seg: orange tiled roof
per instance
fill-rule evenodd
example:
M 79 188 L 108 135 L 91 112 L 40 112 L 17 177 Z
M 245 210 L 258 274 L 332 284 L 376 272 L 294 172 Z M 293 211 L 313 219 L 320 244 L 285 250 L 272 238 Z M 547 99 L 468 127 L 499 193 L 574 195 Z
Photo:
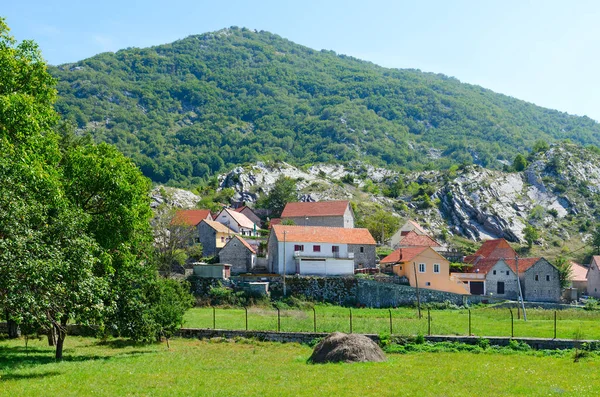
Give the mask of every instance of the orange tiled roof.
M 238 236 L 236 236 L 230 240 L 227 244 L 227 245 L 232 241 L 235 239 L 240 240 L 238 241 L 253 253 L 256 253 L 255 249 L 244 239 Z
M 425 231 L 416 221 L 412 220 L 408 220 L 408 223 L 412 224 L 413 226 L 423 234 L 428 234 Z
M 173 220 L 173 223 L 182 223 L 187 225 L 194 226 L 198 225 L 202 220 L 212 217 L 210 211 L 205 209 L 195 209 L 193 210 L 183 210 L 177 211 Z
M 470 273 L 476 273 L 487 274 L 491 269 L 497 263 L 502 260 L 510 267 L 512 271 L 516 273 L 516 261 L 514 257 L 510 259 L 504 258 L 484 258 L 477 261 L 471 266 L 465 268 L 465 272 Z M 519 258 L 518 262 L 519 268 L 519 274 L 521 274 L 527 270 L 541 259 L 543 258 Z
M 275 225 L 281 224 L 282 223 L 282 219 L 280 218 L 272 218 L 269 223 L 269 229 L 270 229 Z
M 279 225 L 272 225 L 272 231 L 279 242 L 284 241 L 284 232 L 286 232 L 285 236 L 285 240 L 289 242 L 325 243 L 354 244 L 375 245 L 376 243 L 368 230 L 364 228 L 349 228 L 327 227 L 301 226 Z
M 236 234 L 236 232 L 232 230 L 225 225 L 215 221 L 204 219 L 203 221 L 208 225 L 218 232 L 227 233 L 232 235 Z
M 349 201 L 326 201 L 322 202 L 293 202 L 286 204 L 286 205 L 281 215 L 281 218 L 312 216 L 343 216 L 349 205 Z
M 572 270 L 571 281 L 587 281 L 587 276 L 588 268 L 582 265 L 575 262 L 571 261 L 571 268 Z
M 440 244 L 433 239 L 427 235 L 420 235 L 413 231 L 410 231 L 404 235 L 402 239 L 400 239 L 399 244 L 402 247 L 419 246 L 440 247 Z
M 424 251 L 430 247 L 427 246 L 416 246 L 412 247 L 399 248 L 381 260 L 380 263 L 386 264 L 387 263 L 394 263 L 411 261 L 412 260 Z
M 479 249 L 472 255 L 466 256 L 464 262 L 467 263 L 475 263 L 478 259 L 487 258 L 494 258 L 498 259 L 503 258 L 516 258 L 516 253 L 512 247 L 508 243 L 505 239 L 486 240 Z

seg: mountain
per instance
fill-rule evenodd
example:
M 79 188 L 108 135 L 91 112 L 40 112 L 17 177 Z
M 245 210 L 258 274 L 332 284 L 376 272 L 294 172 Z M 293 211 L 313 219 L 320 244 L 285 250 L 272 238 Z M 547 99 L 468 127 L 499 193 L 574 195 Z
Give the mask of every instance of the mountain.
M 540 234 L 530 254 L 541 255 L 551 258 L 566 253 L 583 262 L 592 250 L 586 244 L 600 215 L 600 153 L 570 143 L 559 143 L 530 155 L 528 167 L 521 172 L 509 172 L 487 169 L 473 164 L 444 171 L 425 171 L 401 173 L 354 161 L 348 165 L 316 164 L 303 170 L 284 163 L 259 163 L 236 168 L 219 177 L 220 188 L 233 188 L 236 192 L 234 199 L 252 203 L 262 194 L 268 193 L 281 174 L 296 180 L 299 200 L 314 201 L 344 199 L 353 201 L 357 214 L 371 217 L 379 207 L 398 217 L 398 226 L 407 219 L 416 219 L 435 237 L 461 249 L 474 247 L 469 241 L 503 237 L 516 244 L 524 244 L 524 228 L 531 224 Z M 396 192 L 391 193 L 389 187 L 397 184 L 398 180 L 402 181 Z
M 229 28 L 217 32 L 188 37 L 173 43 L 144 49 L 130 48 L 113 53 L 104 53 L 82 61 L 49 68 L 58 81 L 59 100 L 56 106 L 63 117 L 73 122 L 81 133 L 89 133 L 97 140 L 113 143 L 136 162 L 145 174 L 155 182 L 181 186 L 195 186 L 211 176 L 239 165 L 265 161 L 284 161 L 297 166 L 315 163 L 347 163 L 358 160 L 397 170 L 447 169 L 454 164 L 477 164 L 494 170 L 511 163 L 516 154 L 530 149 L 538 139 L 550 142 L 567 139 L 583 145 L 600 145 L 600 125 L 593 120 L 547 109 L 442 75 L 412 70 L 389 69 L 330 51 L 316 51 L 296 44 L 271 33 Z

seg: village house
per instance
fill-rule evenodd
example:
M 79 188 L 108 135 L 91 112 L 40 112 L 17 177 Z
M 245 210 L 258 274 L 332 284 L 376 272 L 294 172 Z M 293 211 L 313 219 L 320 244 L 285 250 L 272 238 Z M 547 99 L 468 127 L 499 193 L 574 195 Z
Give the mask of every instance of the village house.
M 463 283 L 451 279 L 449 269 L 450 266 L 448 261 L 431 247 L 425 246 L 411 247 L 399 248 L 380 261 L 380 265 L 387 266 L 391 266 L 393 273 L 401 277 L 406 277 L 410 285 L 413 287 L 425 288 L 460 294 L 469 294 Z
M 249 272 L 256 266 L 256 250 L 245 240 L 239 236 L 233 236 L 219 252 L 219 262 L 231 265 L 231 273 L 236 274 Z
M 559 302 L 561 297 L 560 277 L 558 269 L 544 258 L 536 258 L 539 259 L 528 268 L 523 270 L 523 273 L 519 273 L 519 276 L 523 290 L 524 300 L 538 302 Z M 521 272 L 521 266 L 518 271 Z M 522 261 L 519 258 L 519 263 Z
M 390 247 L 394 249 L 399 248 L 401 244 L 399 244 L 403 237 L 411 231 L 418 235 L 427 235 L 426 231 L 415 221 L 409 220 L 404 223 L 404 225 L 400 227 L 396 233 L 390 237 L 389 242 Z
M 281 215 L 281 220 L 289 220 L 293 221 L 295 225 L 302 226 L 321 226 L 330 227 L 353 228 L 355 221 L 353 212 L 349 201 L 325 201 L 323 202 L 291 202 L 286 205 Z
M 235 211 L 244 215 L 251 221 L 259 227 L 259 228 L 262 227 L 262 221 L 258 215 L 249 207 L 245 205 L 235 209 Z
M 433 250 L 438 251 L 443 250 L 443 247 L 436 241 L 428 235 L 420 235 L 413 231 L 409 231 L 401 238 L 396 248 L 413 247 L 417 246 L 424 247 L 431 247 Z
M 216 221 L 226 226 L 235 232 L 243 236 L 257 236 L 259 235 L 258 231 L 259 227 L 247 217 L 247 216 L 232 209 L 224 208 L 215 218 Z
M 588 295 L 596 298 L 600 298 L 600 256 L 593 256 L 591 263 L 587 272 L 587 293 Z
M 232 230 L 220 223 L 215 221 L 203 219 L 198 226 L 199 236 L 199 241 L 202 245 L 203 249 L 203 256 L 208 257 L 217 255 L 230 239 L 236 235 L 235 231 Z
M 575 262 L 571 261 L 571 279 L 570 277 L 571 284 L 571 288 L 577 289 L 578 298 L 579 296 L 587 294 L 587 286 L 588 282 L 587 277 L 588 269 L 589 268 Z
M 185 225 L 196 227 L 196 231 L 194 234 L 193 240 L 191 244 L 200 242 L 199 225 L 202 220 L 208 220 L 212 221 L 213 219 L 210 211 L 206 209 L 192 209 L 188 210 L 180 210 L 176 212 L 172 222 Z
M 376 264 L 375 241 L 367 229 L 359 228 L 322 227 L 302 226 L 274 225 L 271 230 L 268 241 L 268 260 L 270 272 L 283 274 L 285 269 L 285 274 L 318 275 L 326 276 L 333 275 L 349 275 L 354 274 L 354 269 L 375 268 Z

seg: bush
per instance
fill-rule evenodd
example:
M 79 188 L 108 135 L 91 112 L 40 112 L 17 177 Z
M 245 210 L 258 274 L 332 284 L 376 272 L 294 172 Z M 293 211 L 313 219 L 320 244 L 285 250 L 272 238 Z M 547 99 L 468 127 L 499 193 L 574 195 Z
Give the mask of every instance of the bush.
M 584 310 L 592 311 L 593 310 L 600 310 L 600 302 L 597 300 L 593 298 L 589 298 L 586 302 L 584 306 Z

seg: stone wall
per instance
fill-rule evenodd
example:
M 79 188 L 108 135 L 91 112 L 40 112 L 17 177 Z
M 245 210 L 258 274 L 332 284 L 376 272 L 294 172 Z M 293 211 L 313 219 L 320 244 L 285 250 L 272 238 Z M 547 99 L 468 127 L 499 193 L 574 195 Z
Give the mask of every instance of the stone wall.
M 295 225 L 302 226 L 332 227 L 337 227 L 344 228 L 344 220 L 343 216 L 308 216 L 308 220 L 304 217 L 291 217 L 285 218 L 293 221 Z
M 501 297 L 507 299 L 517 299 L 519 295 L 517 278 L 516 275 L 503 260 L 499 260 L 486 275 L 485 283 L 486 287 L 486 294 Z M 499 294 L 497 287 L 499 282 L 504 282 L 504 294 Z
M 360 245 L 348 244 L 348 252 L 354 253 L 354 259 L 355 269 L 361 268 L 360 264 L 363 268 L 376 268 L 376 249 L 375 245 Z M 361 247 L 362 249 L 363 252 L 361 252 Z
M 542 258 L 520 275 L 522 284 L 524 299 L 529 301 L 542 302 L 560 302 L 561 291 L 558 270 L 546 260 Z
M 192 293 L 197 297 L 207 297 L 211 287 L 219 287 L 223 280 L 218 278 L 207 278 L 195 276 L 191 276 L 186 279 L 190 282 L 191 288 Z
M 218 254 L 218 250 L 216 246 L 216 231 L 210 226 L 206 222 L 201 222 L 198 226 L 198 231 L 200 242 L 203 248 L 203 256 L 208 257 L 213 256 Z
M 226 244 L 224 248 L 219 251 L 219 261 L 222 263 L 232 264 L 231 273 L 236 274 L 249 272 L 252 268 L 252 259 L 254 254 L 239 240 L 239 237 L 234 237 Z

